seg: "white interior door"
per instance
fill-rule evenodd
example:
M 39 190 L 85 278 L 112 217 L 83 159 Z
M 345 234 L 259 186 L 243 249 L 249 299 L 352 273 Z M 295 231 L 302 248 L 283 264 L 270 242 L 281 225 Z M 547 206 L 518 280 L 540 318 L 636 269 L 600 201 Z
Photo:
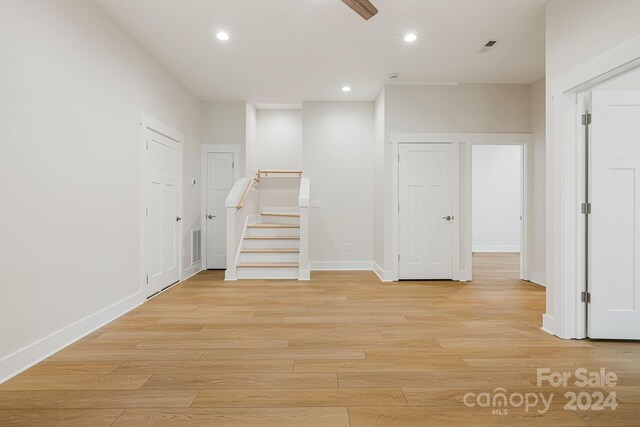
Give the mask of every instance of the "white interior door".
M 145 183 L 146 189 L 145 197 L 146 207 L 145 244 L 144 249 L 147 284 L 146 294 L 149 296 L 179 281 L 180 275 L 179 259 L 180 255 L 180 199 L 179 195 L 181 155 L 179 143 L 152 130 L 147 130 L 146 135 L 145 167 L 146 175 Z
M 640 92 L 621 92 L 594 92 L 592 99 L 592 124 L 590 181 L 591 185 L 590 200 L 593 207 L 589 216 L 590 228 L 589 289 L 591 293 L 591 302 L 589 306 L 589 334 L 590 338 L 617 339 L 640 339 L 640 96 Z
M 453 279 L 453 239 L 452 158 L 453 148 L 451 144 L 399 144 L 399 201 L 400 205 L 399 222 L 399 279 Z
M 207 186 L 206 215 L 207 269 L 226 269 L 226 231 L 225 208 L 225 200 L 234 184 L 234 153 L 226 152 L 207 153 Z

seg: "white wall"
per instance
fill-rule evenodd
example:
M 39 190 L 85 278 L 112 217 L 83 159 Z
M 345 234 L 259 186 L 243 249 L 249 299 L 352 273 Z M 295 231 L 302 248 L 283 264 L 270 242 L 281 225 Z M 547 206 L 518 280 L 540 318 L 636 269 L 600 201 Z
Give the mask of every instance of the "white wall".
M 530 200 L 534 201 L 529 206 L 530 211 L 529 220 L 530 228 L 528 238 L 530 245 L 529 268 L 529 280 L 539 284 L 546 284 L 546 236 L 546 145 L 545 100 L 546 82 L 544 78 L 531 85 L 531 121 L 533 142 L 529 148 L 529 168 L 532 172 L 534 179 L 530 180 L 529 185 Z
M 304 103 L 302 110 L 303 136 L 303 168 L 305 175 L 311 178 L 311 200 L 320 200 L 321 206 L 310 208 L 310 260 L 312 269 L 325 268 L 371 268 L 373 240 L 373 175 L 374 103 Z
M 3 56 L 0 78 L 0 190 L 3 199 L 0 214 L 0 240 L 4 248 L 0 262 L 0 381 L 141 302 L 141 113 L 145 112 L 184 133 L 184 179 L 185 259 L 190 261 L 189 228 L 200 225 L 200 189 L 190 185 L 190 178 L 200 176 L 199 155 L 201 102 L 166 71 L 92 2 L 63 0 L 3 1 L 0 25 L 6 37 L 0 38 L 0 50 Z
M 202 144 L 237 144 L 241 146 L 241 150 L 239 163 L 240 167 L 240 176 L 245 176 L 246 154 L 247 128 L 248 125 L 247 114 L 251 114 L 250 107 L 248 111 L 247 103 L 243 101 L 221 101 L 219 102 L 207 102 L 203 103 L 202 127 Z
M 262 178 L 259 185 L 258 198 L 258 205 L 260 212 L 267 212 L 298 211 L 300 187 L 300 177 L 285 177 L 284 176 L 266 176 Z
M 300 170 L 302 161 L 302 112 L 298 110 L 257 110 L 257 164 L 259 170 Z
M 550 83 L 556 78 L 593 58 L 630 39 L 640 34 L 640 0 L 548 0 L 546 4 L 546 59 L 547 79 Z
M 386 131 L 388 135 L 397 132 L 444 132 L 457 133 L 470 132 L 479 133 L 500 132 L 509 133 L 530 132 L 530 85 L 514 85 L 484 84 L 468 85 L 462 84 L 457 86 L 402 85 L 390 85 L 386 87 Z
M 521 157 L 522 147 L 510 145 L 473 145 L 472 150 L 472 240 L 473 252 L 519 252 L 521 241 L 521 177 L 522 170 L 521 163 Z
M 246 132 L 245 155 L 245 170 L 247 175 L 254 175 L 258 167 L 258 163 L 257 159 L 258 155 L 257 126 L 257 111 L 254 105 L 250 103 L 246 103 Z

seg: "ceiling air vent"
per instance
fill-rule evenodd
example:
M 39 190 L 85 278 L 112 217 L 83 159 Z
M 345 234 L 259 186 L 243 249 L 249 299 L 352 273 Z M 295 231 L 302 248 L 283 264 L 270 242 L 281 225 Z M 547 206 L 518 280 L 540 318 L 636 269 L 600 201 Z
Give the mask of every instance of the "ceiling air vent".
M 490 40 L 484 44 L 478 52 L 481 53 L 485 53 L 492 49 L 497 45 L 498 41 L 496 40 Z

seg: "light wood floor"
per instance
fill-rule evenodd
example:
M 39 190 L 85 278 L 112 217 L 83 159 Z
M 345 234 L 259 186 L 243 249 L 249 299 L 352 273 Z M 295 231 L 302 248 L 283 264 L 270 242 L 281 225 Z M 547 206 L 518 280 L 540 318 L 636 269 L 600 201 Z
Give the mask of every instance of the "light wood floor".
M 640 425 L 640 343 L 561 341 L 538 330 L 545 304 L 544 288 L 517 280 L 517 257 L 512 255 L 475 255 L 475 281 L 471 283 L 416 282 L 380 283 L 371 272 L 314 273 L 312 282 L 222 282 L 222 272 L 204 272 L 167 292 L 0 386 L 0 425 L 91 426 L 264 426 L 291 427 L 493 425 Z M 619 374 L 618 408 L 615 412 L 572 411 L 563 409 L 565 389 L 538 388 L 535 384 L 537 367 L 568 371 L 583 367 L 594 370 L 604 367 Z M 557 393 L 550 411 L 543 415 L 511 407 L 506 416 L 491 415 L 491 408 L 465 407 L 463 397 L 467 392 L 491 392 L 498 386 L 512 392 Z

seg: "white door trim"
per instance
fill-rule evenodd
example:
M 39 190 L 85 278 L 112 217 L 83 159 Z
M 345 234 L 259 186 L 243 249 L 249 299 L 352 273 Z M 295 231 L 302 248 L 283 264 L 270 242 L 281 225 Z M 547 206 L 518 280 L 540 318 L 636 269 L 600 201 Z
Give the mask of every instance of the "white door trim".
M 550 110 L 547 115 L 548 129 L 547 146 L 547 246 L 547 309 L 543 319 L 543 330 L 565 339 L 578 339 L 586 337 L 584 318 L 585 307 L 578 296 L 584 287 L 585 260 L 583 256 L 585 244 L 583 234 L 578 231 L 584 227 L 584 220 L 580 212 L 580 204 L 583 200 L 584 159 L 581 149 L 582 127 L 579 120 L 584 106 L 583 95 L 595 86 L 640 66 L 640 35 L 610 50 L 578 67 L 553 81 L 550 86 Z
M 472 144 L 511 145 L 523 145 L 525 154 L 531 145 L 532 137 L 531 133 L 392 133 L 390 137 L 392 162 L 391 173 L 391 189 L 392 195 L 391 220 L 392 264 L 391 272 L 393 281 L 399 281 L 399 265 L 398 261 L 399 247 L 399 214 L 397 208 L 399 204 L 399 176 L 398 159 L 400 143 L 449 143 L 454 145 L 453 188 L 454 212 L 455 218 L 461 218 L 460 193 L 461 186 L 460 179 L 460 153 L 464 153 L 464 170 L 470 172 L 465 175 L 464 188 L 470 188 L 471 180 L 471 175 L 469 166 L 471 158 L 471 148 Z M 471 192 L 466 190 L 464 208 L 464 225 L 458 220 L 454 221 L 453 236 L 453 263 L 453 280 L 462 281 L 469 281 L 472 277 L 471 258 L 472 250 L 471 231 Z M 524 183 L 524 190 L 528 188 L 531 172 L 528 167 L 523 169 Z M 528 217 L 528 194 L 524 194 L 524 218 Z M 524 256 L 528 258 L 527 242 L 526 238 L 522 244 Z M 466 233 L 463 248 L 460 244 L 460 234 L 463 229 Z M 523 223 L 525 238 L 528 234 L 529 223 L 526 219 Z M 523 277 L 528 277 L 528 273 L 525 268 Z M 526 260 L 523 265 L 530 264 Z M 460 256 L 464 252 L 464 258 Z
M 202 232 L 201 247 L 202 269 L 207 271 L 207 247 L 206 224 L 207 196 L 207 190 L 206 186 L 207 180 L 207 153 L 233 153 L 234 157 L 234 184 L 240 177 L 240 160 L 241 144 L 202 144 L 201 147 L 201 218 L 201 228 Z
M 141 185 L 140 212 L 141 241 L 140 246 L 140 260 L 141 264 L 140 290 L 144 293 L 147 277 L 145 250 L 146 234 L 146 207 L 147 202 L 146 185 L 146 178 L 147 174 L 146 165 L 146 151 L 147 131 L 150 130 L 159 133 L 177 142 L 178 143 L 179 169 L 177 174 L 178 178 L 177 189 L 178 195 L 178 208 L 179 216 L 184 218 L 183 211 L 183 154 L 184 134 L 178 131 L 143 112 L 140 121 L 141 132 L 140 151 L 141 170 L 140 181 Z M 183 247 L 184 243 L 183 228 L 184 220 L 179 222 L 178 227 L 179 242 L 178 247 L 178 259 L 179 277 L 182 281 L 183 273 Z

